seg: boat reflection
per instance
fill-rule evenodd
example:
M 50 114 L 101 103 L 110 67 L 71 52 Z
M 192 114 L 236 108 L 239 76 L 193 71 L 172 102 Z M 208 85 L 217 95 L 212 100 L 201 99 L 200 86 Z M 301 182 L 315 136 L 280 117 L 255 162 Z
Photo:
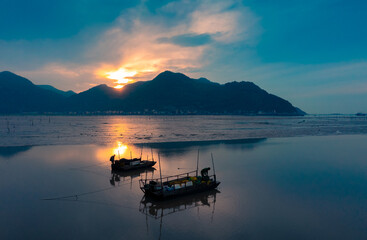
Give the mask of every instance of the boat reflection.
M 203 206 L 211 207 L 213 208 L 212 213 L 212 217 L 214 214 L 216 199 L 216 194 L 221 192 L 215 189 L 214 189 L 209 191 L 204 192 L 172 199 L 161 201 L 163 200 L 157 200 L 145 195 L 140 202 L 139 211 L 144 214 L 153 218 L 158 219 L 162 218 L 167 215 L 176 213 Z
M 132 182 L 134 178 L 146 177 L 148 174 L 152 176 L 154 176 L 154 171 L 157 170 L 153 167 L 149 167 L 151 168 L 139 169 L 127 171 L 123 171 L 111 170 L 110 184 L 115 187 L 117 183 L 117 186 L 121 181 L 121 177 L 122 179 L 122 181 L 130 180 Z
M 162 201 L 163 200 L 157 200 L 146 195 L 141 199 L 139 207 L 139 211 L 145 215 L 146 215 L 146 224 L 147 232 L 149 232 L 148 220 L 148 216 L 160 221 L 159 230 L 159 239 L 161 239 L 162 235 L 163 220 L 164 216 L 192 209 L 197 208 L 198 212 L 200 207 L 212 207 L 211 216 L 211 222 L 213 221 L 215 209 L 216 198 L 216 194 L 221 192 L 215 189 L 209 191 L 198 193 L 193 195 L 189 195 L 178 198 L 171 199 Z

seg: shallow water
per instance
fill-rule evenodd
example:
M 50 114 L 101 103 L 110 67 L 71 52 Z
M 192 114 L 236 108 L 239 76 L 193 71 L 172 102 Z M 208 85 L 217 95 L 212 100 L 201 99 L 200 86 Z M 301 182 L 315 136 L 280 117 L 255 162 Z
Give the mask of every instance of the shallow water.
M 242 140 L 238 141 L 196 142 L 135 145 L 128 145 L 115 143 L 104 145 L 66 145 L 0 148 L 0 239 L 248 239 L 367 239 L 367 160 L 366 135 L 344 135 Z M 210 153 L 214 155 L 217 178 L 221 183 L 217 192 L 210 192 L 161 203 L 145 201 L 137 183 L 140 177 L 159 177 L 159 171 L 139 172 L 118 176 L 111 174 L 109 156 L 115 154 L 126 157 L 142 155 L 144 159 L 154 154 L 155 160 L 160 152 L 163 176 L 195 170 L 198 148 L 200 153 L 200 168 L 211 166 Z
M 113 144 L 117 141 L 128 143 L 142 143 L 184 141 L 224 140 L 233 139 L 286 137 L 301 136 L 316 136 L 350 134 L 367 134 L 367 117 L 358 117 L 350 115 L 308 115 L 300 117 L 249 116 L 0 116 L 0 146 L 16 146 L 90 144 Z

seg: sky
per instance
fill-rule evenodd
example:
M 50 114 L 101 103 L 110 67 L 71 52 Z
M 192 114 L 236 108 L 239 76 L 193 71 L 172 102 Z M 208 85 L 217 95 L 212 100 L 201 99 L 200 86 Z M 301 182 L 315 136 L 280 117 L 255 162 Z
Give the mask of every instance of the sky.
M 280 96 L 308 113 L 346 113 L 367 112 L 367 1 L 313 0 L 306 1 L 296 0 L 228 0 L 224 1 L 204 0 L 180 0 L 176 1 L 156 0 L 69 0 L 57 1 L 35 0 L 1 0 L 0 5 L 0 71 L 8 70 L 27 78 L 36 84 L 48 84 L 62 90 L 84 91 L 99 84 L 106 84 L 112 87 L 121 87 L 127 83 L 152 79 L 162 71 L 169 70 L 182 73 L 194 78 L 205 77 L 214 82 L 251 81 L 270 93 Z

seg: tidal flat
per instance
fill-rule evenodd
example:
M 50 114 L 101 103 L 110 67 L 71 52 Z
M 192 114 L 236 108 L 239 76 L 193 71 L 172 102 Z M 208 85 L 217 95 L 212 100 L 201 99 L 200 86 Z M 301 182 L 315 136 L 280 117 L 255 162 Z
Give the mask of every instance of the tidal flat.
M 168 142 L 200 141 L 226 140 L 256 138 L 268 138 L 310 136 L 342 135 L 349 134 L 367 134 L 367 116 L 360 117 L 353 115 L 309 115 L 296 117 L 276 116 L 238 116 L 208 115 L 200 116 L 196 115 L 172 116 L 161 116 L 157 115 L 151 116 L 62 116 L 36 116 L 32 115 L 26 116 L 18 116 L 0 116 L 0 146 L 70 145 L 93 144 L 113 144 L 119 141 L 126 144 L 145 143 Z

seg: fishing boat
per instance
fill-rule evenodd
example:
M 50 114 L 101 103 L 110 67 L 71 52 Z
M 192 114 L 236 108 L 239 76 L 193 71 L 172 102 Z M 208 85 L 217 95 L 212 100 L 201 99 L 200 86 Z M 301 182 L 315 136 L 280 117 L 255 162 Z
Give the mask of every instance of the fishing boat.
M 148 168 L 153 167 L 156 163 L 156 161 L 152 160 L 142 160 L 141 157 L 137 158 L 125 159 L 127 158 L 120 158 L 119 160 L 115 160 L 115 155 L 114 155 L 110 157 L 111 165 L 112 170 L 123 171 L 135 170 L 137 169 Z
M 197 170 L 176 175 L 162 178 L 160 166 L 160 178 L 152 179 L 140 179 L 139 181 L 140 189 L 148 196 L 159 199 L 164 199 L 190 194 L 202 192 L 214 189 L 221 183 L 216 179 L 213 157 L 212 156 L 213 170 L 213 175 L 209 175 L 210 168 L 208 167 L 201 170 L 201 175 L 198 175 L 198 166 Z M 159 159 L 159 167 L 160 165 L 160 157 Z

